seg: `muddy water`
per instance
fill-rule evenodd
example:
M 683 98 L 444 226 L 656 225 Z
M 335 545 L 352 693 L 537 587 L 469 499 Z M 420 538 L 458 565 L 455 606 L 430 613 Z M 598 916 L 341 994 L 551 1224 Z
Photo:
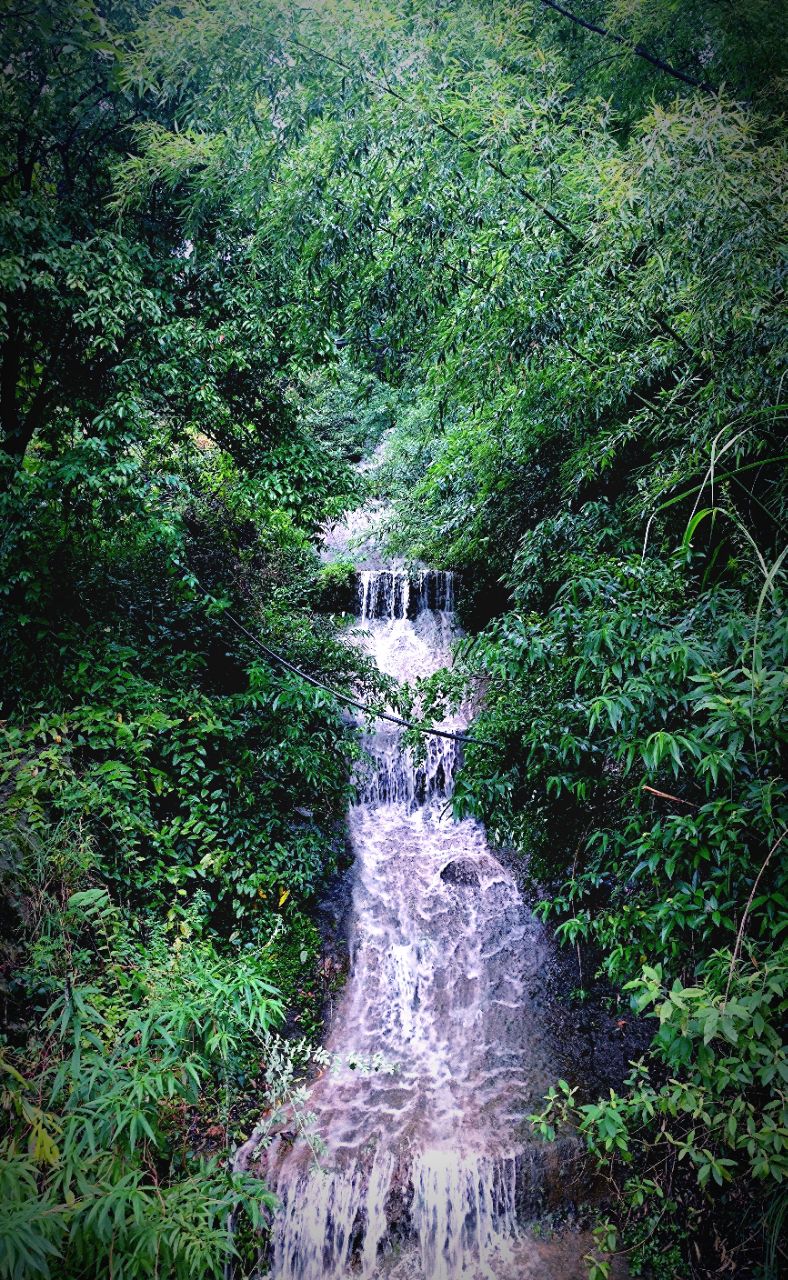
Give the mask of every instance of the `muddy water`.
M 493 855 L 478 823 L 453 820 L 447 810 L 460 747 L 451 740 L 430 737 L 423 760 L 402 750 L 397 729 L 385 725 L 366 741 L 369 760 L 348 822 L 355 860 L 350 976 L 326 1043 L 337 1063 L 312 1086 L 309 1103 L 324 1150 L 317 1165 L 307 1143 L 278 1138 L 265 1155 L 265 1174 L 281 1205 L 273 1223 L 272 1280 L 456 1280 L 566 1279 L 576 1272 L 577 1252 L 535 1240 L 527 1231 L 528 1208 L 539 1203 L 542 1164 L 525 1133 L 524 1119 L 557 1074 L 541 1013 L 547 944 L 541 929 L 525 907 L 513 878 Z M 359 572 L 358 637 L 382 670 L 402 682 L 447 665 L 455 632 L 452 575 L 432 572 L 409 574 L 397 566 L 368 565 Z M 367 1070 L 362 1064 L 377 1054 L 395 1069 Z M 333 548 L 344 552 L 341 532 L 333 531 Z M 461 716 L 443 727 L 462 730 Z

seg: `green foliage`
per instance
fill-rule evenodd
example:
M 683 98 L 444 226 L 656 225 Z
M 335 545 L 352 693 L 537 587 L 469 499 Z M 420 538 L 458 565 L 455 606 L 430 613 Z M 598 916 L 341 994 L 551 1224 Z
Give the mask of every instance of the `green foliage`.
M 201 580 L 251 578 L 256 601 L 237 605 L 246 622 L 309 661 L 334 662 L 340 679 L 348 661 L 326 633 L 314 635 L 307 604 L 316 557 L 285 513 L 271 516 L 259 534 L 244 518 L 245 497 L 234 515 L 214 496 L 204 516 L 186 493 L 190 505 L 149 529 L 140 518 L 127 524 L 123 539 L 104 534 L 104 505 L 77 531 L 62 523 L 50 577 L 44 571 L 48 556 L 44 520 L 62 519 L 58 497 L 39 505 L 40 521 L 27 534 L 27 550 L 38 567 L 34 591 L 13 633 L 5 632 L 10 673 L 17 673 L 17 706 L 3 729 L 2 779 L 9 792 L 8 811 L 36 831 L 68 815 L 86 824 L 106 858 L 106 872 L 124 891 L 165 908 L 206 889 L 214 921 L 222 914 L 225 933 L 242 920 L 251 925 L 258 906 L 286 884 L 308 895 L 331 857 L 332 823 L 344 807 L 348 767 L 340 749 L 347 734 L 331 697 L 265 665 L 223 618 L 226 600 L 209 607 L 181 558 L 197 566 Z M 58 645 L 40 644 L 40 659 L 32 668 L 22 647 L 45 635 L 54 621 Z M 313 819 L 304 822 L 295 808 L 309 806 Z
M 187 1149 L 186 1120 L 200 1110 L 214 1110 L 225 1129 L 229 1122 L 228 1103 L 238 1072 L 254 1061 L 257 1043 L 283 1014 L 264 953 L 248 951 L 229 959 L 197 931 L 197 911 L 165 926 L 155 915 L 138 916 L 118 907 L 95 878 L 91 849 L 60 828 L 45 845 L 34 838 L 15 845 L 10 831 L 5 845 L 4 890 L 15 898 L 20 915 L 14 983 L 37 1013 L 34 1036 L 1 1060 L 4 1125 L 0 1166 L 3 1189 L 1 1265 L 5 1276 L 103 1275 L 111 1267 L 130 1277 L 154 1274 L 219 1276 L 235 1248 L 227 1230 L 228 1215 L 244 1212 L 259 1226 L 261 1207 L 272 1200 L 255 1179 L 230 1172 L 216 1154 L 198 1156 Z
M 203 978 L 235 1019 L 225 964 L 251 942 L 291 1003 L 316 956 L 304 909 L 334 857 L 355 744 L 331 697 L 266 663 L 235 622 L 323 679 L 367 696 L 381 689 L 335 628 L 353 586 L 348 565 L 321 570 L 311 542 L 321 523 L 363 488 L 393 499 L 392 548 L 460 571 L 468 629 L 455 672 L 423 687 L 425 714 L 474 694 L 479 736 L 499 746 L 469 748 L 454 804 L 529 854 L 546 887 L 542 913 L 644 1012 L 656 1004 L 661 1025 L 649 1055 L 611 1099 L 563 1098 L 621 1192 L 590 1263 L 602 1280 L 621 1241 L 638 1267 L 687 1254 L 687 1237 L 664 1235 L 674 1215 L 704 1234 L 704 1212 L 715 1211 L 715 1245 L 691 1264 L 710 1273 L 729 1263 L 737 1214 L 763 1220 L 767 1261 L 781 1213 L 773 1192 L 784 1172 L 783 1061 L 776 1038 L 783 1007 L 786 830 L 783 420 L 781 206 L 784 5 L 598 0 L 582 9 L 601 35 L 545 5 L 371 3 L 115 5 L 39 0 L 3 26 L 0 326 L 2 752 L 0 784 L 17 844 L 76 829 L 90 875 L 58 900 L 59 928 L 25 953 L 26 896 L 8 882 L 25 974 L 11 1001 L 18 1039 L 52 1037 L 68 1005 L 62 1063 L 90 1052 L 109 1091 L 104 1023 L 113 1009 L 121 1041 L 133 1024 L 129 989 L 100 950 L 99 919 L 154 983 L 136 994 L 166 1019 L 188 990 L 200 1094 L 237 1049 L 196 1031 Z M 152 1194 L 139 1151 L 164 1149 L 147 1101 L 150 1136 L 124 1125 L 117 1171 L 142 1198 L 134 1223 L 105 1205 L 73 1237 L 105 1241 L 112 1214 L 128 1233 L 115 1271 L 169 1256 L 160 1209 L 170 1192 L 188 1238 L 173 1246 L 171 1269 L 211 1274 L 232 1189 L 206 1166 L 204 1202 L 183 1169 Z M 73 1038 L 73 1006 L 47 975 L 70 939 L 69 910 L 95 920 L 78 946 L 94 957 L 81 1017 L 96 1042 Z M 13 1153 L 20 1249 L 6 1268 L 21 1276 L 22 1253 L 44 1265 L 62 1225 L 59 1209 L 35 1224 L 21 1203 L 43 1176 Z M 347 467 L 387 435 L 387 460 L 362 482 Z M 164 936 L 179 938 L 177 991 L 154 961 Z M 17 1102 L 13 1121 L 58 1142 L 54 1127 Z M 159 940 L 142 956 L 129 911 Z M 42 996 L 23 1027 L 27 984 Z M 313 1033 L 315 1005 L 299 1010 Z
M 301 1038 L 312 1043 L 316 1041 L 322 1028 L 322 1007 L 324 992 L 319 965 L 321 943 L 317 929 L 307 915 L 296 910 L 289 910 L 281 937 L 276 938 L 271 953 L 271 971 L 279 988 L 289 996 L 289 1002 L 294 1011 L 293 1020 Z
M 336 366 L 321 368 L 304 377 L 299 393 L 305 417 L 313 431 L 334 450 L 338 450 L 355 462 L 371 454 L 383 436 L 393 426 L 399 406 L 397 393 L 379 378 L 340 359 Z
M 224 1276 L 239 1237 L 253 1239 L 270 1198 L 258 1181 L 231 1173 L 227 1157 L 263 1096 L 275 1115 L 278 1083 L 262 1073 L 274 1024 L 287 1017 L 316 1035 L 321 1005 L 315 935 L 303 910 L 336 860 L 356 743 L 332 698 L 264 660 L 242 629 L 339 685 L 368 683 L 370 673 L 342 645 L 330 619 L 312 612 L 323 591 L 312 535 L 355 491 L 346 451 L 306 422 L 299 369 L 291 367 L 278 268 L 256 238 L 258 215 L 235 202 L 236 189 L 214 189 L 191 214 L 185 211 L 184 184 L 191 165 L 220 156 L 219 141 L 184 134 L 180 146 L 163 146 L 175 117 L 131 73 L 135 33 L 152 8 L 142 0 L 112 7 L 44 0 L 4 22 L 0 314 L 0 643 L 3 670 L 0 781 L 4 813 L 1 893 L 9 931 L 2 958 L 5 1027 L 0 1271 L 5 1275 Z M 162 162 L 180 164 L 182 176 L 136 202 L 131 187 L 143 151 L 159 142 Z M 129 174 L 125 196 L 117 183 L 118 165 Z
M 259 1112 L 261 1095 L 275 1115 L 274 1084 L 260 1077 L 272 1023 L 287 1013 L 314 1037 L 321 1011 L 314 936 L 297 905 L 312 898 L 342 845 L 337 820 L 346 807 L 354 743 L 331 697 L 265 663 L 225 615 L 227 610 L 301 661 L 342 682 L 352 676 L 352 659 L 309 606 L 317 588 L 318 558 L 291 510 L 261 507 L 256 481 L 214 450 L 185 462 L 172 456 L 170 475 L 140 486 L 118 531 L 105 492 L 85 503 L 82 523 L 72 526 L 62 492 L 50 488 L 49 473 L 29 463 L 5 497 L 8 505 L 37 488 L 33 519 L 19 511 L 20 541 L 6 543 L 10 607 L 4 620 L 8 707 L 0 760 L 8 843 L 2 895 L 16 925 L 9 955 L 13 976 L 5 993 L 13 1064 L 27 1082 L 9 1095 L 4 1175 L 8 1183 L 5 1274 L 102 1275 L 110 1265 L 128 1275 L 222 1275 L 238 1240 L 255 1241 L 268 1195 L 258 1181 L 231 1173 L 226 1156 Z M 80 854 L 69 862 L 67 831 L 78 826 Z M 20 566 L 20 546 L 35 573 Z M 19 846 L 31 865 L 20 867 Z
M 636 1013 L 655 1005 L 661 1025 L 649 1053 L 618 1094 L 572 1105 L 571 1114 L 598 1159 L 615 1167 L 632 1165 L 664 1190 L 665 1176 L 685 1181 L 685 1204 L 720 1187 L 736 1200 L 753 1181 L 779 1185 L 786 1174 L 785 1086 L 788 1069 L 781 1032 L 785 1017 L 785 859 L 780 856 L 788 819 L 788 801 L 781 762 L 785 747 L 786 639 L 779 573 L 752 582 L 750 569 L 728 568 L 728 581 L 698 591 L 708 557 L 681 550 L 670 560 L 602 557 L 590 538 L 580 576 L 576 548 L 565 553 L 571 567 L 548 612 L 505 615 L 465 648 L 469 673 L 482 678 L 486 698 L 479 731 L 508 745 L 503 769 L 475 747 L 458 787 L 457 806 L 484 817 L 506 838 L 533 852 L 534 866 L 555 885 L 540 907 L 563 941 L 589 946 L 607 977 L 630 993 Z M 529 596 L 550 582 L 543 574 L 522 584 Z M 693 1171 L 696 1191 L 683 1173 L 682 1161 Z

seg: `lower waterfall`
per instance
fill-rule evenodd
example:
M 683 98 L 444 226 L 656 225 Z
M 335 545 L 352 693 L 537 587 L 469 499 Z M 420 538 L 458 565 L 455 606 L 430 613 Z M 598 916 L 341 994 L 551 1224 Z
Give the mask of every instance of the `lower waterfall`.
M 365 739 L 368 761 L 348 821 L 355 862 L 350 974 L 326 1042 L 337 1063 L 311 1086 L 308 1104 L 323 1150 L 316 1160 L 308 1142 L 277 1136 L 263 1158 L 265 1178 L 281 1204 L 272 1224 L 272 1280 L 379 1280 L 490 1280 L 516 1280 L 549 1272 L 531 1268 L 520 1212 L 538 1193 L 538 1175 L 523 1136 L 524 1119 L 554 1077 L 539 1020 L 540 971 L 546 960 L 546 944 L 540 927 L 525 907 L 513 877 L 491 853 L 480 824 L 454 820 L 447 811 L 459 748 L 455 741 L 428 737 L 422 759 L 401 748 L 399 732 L 387 726 Z M 360 577 L 359 636 L 382 670 L 402 681 L 446 666 L 456 631 L 450 575 L 423 574 L 411 591 L 403 574 L 384 569 Z M 358 1063 L 379 1054 L 394 1070 L 360 1071 Z M 462 729 L 459 716 L 444 727 Z

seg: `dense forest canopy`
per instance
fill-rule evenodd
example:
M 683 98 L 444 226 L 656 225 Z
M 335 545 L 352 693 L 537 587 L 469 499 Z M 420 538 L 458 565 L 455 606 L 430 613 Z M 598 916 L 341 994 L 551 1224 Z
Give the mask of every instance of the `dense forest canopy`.
M 608 1099 L 559 1086 L 535 1127 L 546 1137 L 571 1118 L 610 1180 L 593 1273 L 601 1280 L 618 1248 L 651 1276 L 776 1275 L 785 1199 L 785 1005 L 786 729 L 785 520 L 783 4 L 645 0 L 276 3 L 271 0 L 8 0 L 3 13 L 0 98 L 0 640 L 2 644 L 3 1122 L 0 1273 L 11 1276 L 221 1276 L 231 1251 L 242 1274 L 261 1186 L 226 1166 L 264 1088 L 274 1105 L 294 1089 L 295 1062 L 318 1032 L 323 989 L 312 906 L 338 858 L 359 737 L 332 696 L 269 660 L 254 636 L 324 683 L 373 704 L 393 692 L 342 637 L 350 570 L 319 563 L 317 531 L 370 489 L 392 501 L 391 549 L 460 574 L 465 636 L 454 671 L 428 680 L 409 709 L 427 721 L 472 694 L 479 709 L 468 749 L 453 804 L 531 860 L 545 918 L 603 974 L 625 1009 L 658 1014 L 652 1048 Z M 374 483 L 351 466 L 386 433 L 387 453 Z

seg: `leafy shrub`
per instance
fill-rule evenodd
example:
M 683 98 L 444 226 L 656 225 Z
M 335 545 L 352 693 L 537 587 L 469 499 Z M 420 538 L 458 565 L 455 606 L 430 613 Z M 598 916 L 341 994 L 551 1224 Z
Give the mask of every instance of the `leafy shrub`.
M 103 1275 L 111 1268 L 126 1276 L 220 1274 L 235 1248 L 226 1228 L 230 1214 L 242 1211 L 259 1227 L 261 1208 L 272 1200 L 255 1179 L 230 1172 L 220 1154 L 197 1156 L 188 1151 L 187 1119 L 198 1107 L 212 1112 L 226 1136 L 235 1074 L 255 1060 L 260 1039 L 284 1013 L 263 952 L 221 955 L 213 943 L 196 935 L 186 917 L 166 927 L 157 917 L 133 915 L 115 904 L 101 884 L 69 891 L 72 885 L 96 880 L 84 840 L 73 842 L 62 828 L 44 845 L 35 839 L 6 841 L 6 869 L 21 917 L 16 956 L 29 949 L 14 977 L 15 994 L 29 1002 L 17 1035 L 35 1014 L 33 1035 L 0 1057 L 4 1133 L 0 1166 L 3 1189 L 2 1266 L 5 1276 Z

